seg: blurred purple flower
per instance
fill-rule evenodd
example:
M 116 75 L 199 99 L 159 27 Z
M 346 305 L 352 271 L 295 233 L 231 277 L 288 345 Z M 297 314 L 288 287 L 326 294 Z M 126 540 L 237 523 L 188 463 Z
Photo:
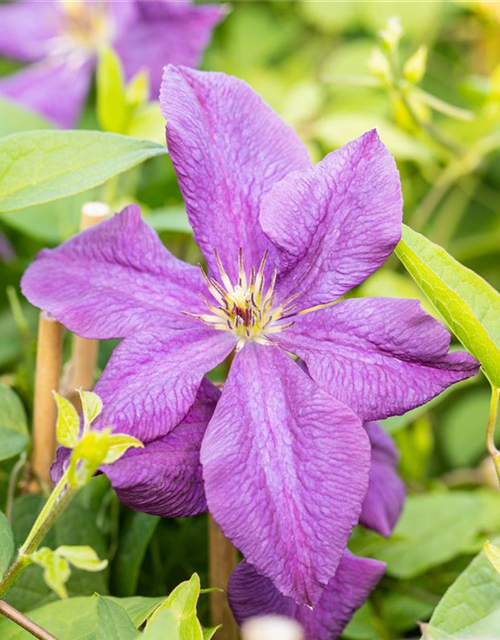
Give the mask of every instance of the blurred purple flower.
M 236 351 L 227 380 L 200 446 L 207 505 L 224 532 L 260 574 L 268 578 L 282 594 L 305 606 L 317 603 L 340 563 L 352 528 L 358 521 L 369 482 L 370 444 L 362 423 L 400 414 L 429 400 L 453 383 L 476 374 L 479 364 L 465 352 L 448 353 L 450 336 L 442 325 L 423 311 L 417 301 L 377 298 L 334 302 L 381 266 L 400 239 L 402 204 L 399 177 L 393 158 L 373 130 L 313 165 L 299 139 L 244 82 L 224 75 L 171 67 L 166 70 L 161 94 L 169 147 L 196 238 L 207 260 L 209 275 L 174 258 L 132 205 L 114 218 L 71 239 L 56 250 L 42 252 L 23 278 L 23 292 L 33 304 L 47 310 L 76 334 L 95 339 L 126 338 L 115 351 L 96 389 L 104 402 L 103 422 L 152 444 L 170 435 L 192 407 L 204 375 Z M 394 512 L 365 511 L 364 516 L 382 530 L 392 523 Z M 119 480 L 131 493 L 138 470 L 132 466 L 127 481 Z M 306 364 L 308 374 L 288 354 L 298 355 Z M 141 498 L 136 491 L 136 508 L 141 508 Z M 151 495 L 142 499 L 150 510 Z M 199 464 L 195 455 L 187 464 Z
M 25 62 L 34 64 L 8 77 L 0 79 L 0 94 L 38 112 L 61 127 L 74 127 L 87 95 L 99 48 L 106 43 L 115 47 L 123 63 L 127 81 L 142 68 L 149 72 L 151 96 L 157 99 L 163 67 L 168 63 L 196 66 L 209 40 L 213 29 L 224 15 L 224 7 L 219 5 L 194 6 L 190 0 L 131 0 L 125 1 L 97 0 L 21 0 L 0 7 L 0 54 Z
M 0 231 L 0 261 L 6 262 L 10 262 L 17 256 L 12 245 L 8 238 Z

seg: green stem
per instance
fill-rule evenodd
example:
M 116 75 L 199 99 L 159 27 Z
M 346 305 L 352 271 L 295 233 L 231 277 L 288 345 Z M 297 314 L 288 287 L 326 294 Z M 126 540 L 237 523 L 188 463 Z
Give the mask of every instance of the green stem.
M 494 463 L 497 475 L 500 482 L 500 453 L 495 444 L 495 430 L 497 419 L 499 399 L 500 397 L 500 389 L 499 389 L 492 385 L 492 391 L 489 417 L 487 427 L 487 447 Z
M 421 119 L 415 111 L 408 98 L 406 90 L 402 83 L 402 79 L 400 75 L 396 49 L 394 47 L 389 53 L 388 58 L 392 74 L 392 80 L 393 88 L 402 102 L 411 118 L 417 127 L 426 132 L 432 139 L 440 144 L 443 148 L 454 156 L 460 155 L 462 151 L 461 147 L 445 135 L 431 123 L 426 122 Z
M 67 481 L 67 471 L 62 477 L 52 492 L 35 522 L 25 541 L 19 550 L 16 558 L 0 582 L 0 597 L 3 596 L 12 585 L 20 574 L 31 562 L 29 557 L 37 548 L 55 521 L 68 505 L 77 492 L 77 489 L 70 487 Z
M 11 472 L 8 485 L 6 508 L 6 515 L 9 521 L 11 521 L 12 513 L 12 509 L 17 485 L 19 476 L 26 462 L 26 452 L 22 452 L 19 459 L 14 466 Z

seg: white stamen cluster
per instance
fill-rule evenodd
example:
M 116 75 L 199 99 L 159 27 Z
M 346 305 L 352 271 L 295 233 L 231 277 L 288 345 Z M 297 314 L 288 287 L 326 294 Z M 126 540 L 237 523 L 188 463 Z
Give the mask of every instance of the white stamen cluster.
M 112 40 L 114 27 L 105 1 L 89 3 L 81 0 L 60 0 L 61 20 L 60 34 L 52 39 L 49 44 L 51 55 L 69 57 L 71 61 L 81 64 L 85 58 L 98 52 L 101 47 Z
M 220 283 L 214 278 L 209 278 L 200 265 L 201 272 L 209 290 L 216 303 L 211 303 L 202 296 L 210 314 L 186 314 L 201 320 L 206 324 L 217 330 L 228 330 L 234 333 L 239 339 L 237 349 L 241 348 L 246 341 L 253 341 L 263 344 L 273 344 L 268 336 L 282 331 L 295 323 L 278 323 L 294 309 L 295 305 L 290 305 L 295 296 L 291 297 L 284 303 L 275 306 L 277 297 L 275 291 L 277 272 L 275 267 L 269 286 L 266 291 L 264 272 L 268 255 L 266 251 L 256 272 L 252 267 L 248 280 L 244 267 L 242 249 L 239 250 L 239 269 L 237 282 L 234 286 L 226 272 L 215 248 L 214 251 L 220 275 Z

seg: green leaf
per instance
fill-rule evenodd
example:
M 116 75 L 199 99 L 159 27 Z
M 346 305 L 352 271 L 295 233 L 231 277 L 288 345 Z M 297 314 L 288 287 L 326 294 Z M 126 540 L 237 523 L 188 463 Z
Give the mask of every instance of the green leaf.
M 28 617 L 47 630 L 60 640 L 96 640 L 95 632 L 97 621 L 97 597 L 78 597 L 51 603 L 39 608 L 25 612 Z M 161 602 L 163 598 L 151 598 L 136 597 L 123 599 L 109 598 L 117 603 L 127 612 L 136 628 L 140 627 Z M 33 640 L 32 636 L 17 625 L 6 618 L 0 618 L 0 639 L 5 640 Z
M 174 619 L 170 611 L 166 610 L 162 610 L 148 625 L 146 631 L 139 637 L 143 640 L 183 640 L 178 633 Z
M 441 449 L 444 457 L 451 466 L 456 468 L 474 466 L 486 453 L 484 429 L 478 428 L 479 425 L 486 425 L 488 418 L 491 392 L 486 388 L 473 386 L 471 389 L 463 388 L 458 392 L 452 394 L 452 400 L 443 413 L 439 417 L 439 427 L 437 434 L 442 445 Z
M 497 637 L 500 626 L 500 576 L 488 560 L 484 552 L 481 552 L 470 564 L 447 591 L 434 612 L 424 636 L 430 640 L 441 640 L 445 636 L 437 634 L 447 634 L 454 639 L 475 640 Z
M 61 546 L 73 545 L 77 546 L 90 545 L 102 559 L 107 556 L 107 539 L 96 523 L 96 511 L 84 503 L 80 493 L 59 518 L 44 540 L 43 545 L 55 549 Z M 54 599 L 54 596 L 44 583 L 42 573 L 37 567 L 29 566 L 18 579 L 7 595 L 8 602 L 20 610 L 25 611 L 39 607 Z M 15 546 L 19 547 L 25 539 L 45 501 L 42 496 L 32 494 L 23 496 L 14 502 L 12 517 L 12 526 L 15 538 Z M 68 581 L 67 588 L 70 597 L 85 595 L 96 592 L 107 594 L 108 571 L 92 573 L 74 568 Z
M 155 209 L 145 216 L 146 221 L 158 232 L 165 231 L 171 231 L 184 233 L 192 235 L 193 231 L 188 218 L 186 211 L 184 207 L 164 207 L 166 208 Z
M 127 134 L 131 136 L 143 139 L 149 139 L 158 143 L 164 143 L 165 139 L 165 122 L 158 101 L 139 106 L 134 110 L 129 123 Z
M 483 506 L 474 496 L 465 492 L 450 492 L 412 496 L 408 498 L 402 515 L 389 541 L 381 540 L 381 547 L 373 552 L 373 557 L 387 563 L 387 573 L 398 578 L 408 579 L 421 574 L 433 567 L 443 564 L 461 554 L 466 547 L 472 543 L 480 526 Z
M 97 601 L 97 613 L 96 640 L 136 640 L 138 636 L 136 629 L 130 617 L 125 609 L 116 602 L 102 596 L 98 596 Z
M 0 511 L 0 577 L 2 577 L 9 566 L 14 552 L 14 539 L 12 530 L 8 521 L 4 513 Z
M 68 598 L 66 585 L 71 573 L 70 567 L 67 561 L 49 548 L 44 547 L 31 554 L 30 558 L 32 562 L 44 569 L 43 577 L 46 584 L 62 599 Z
M 81 211 L 84 204 L 95 200 L 98 196 L 96 188 L 69 197 L 32 207 L 2 214 L 1 222 L 29 236 L 50 244 L 60 244 L 80 231 Z
M 2 338 L 0 341 L 0 366 L 4 367 L 8 364 L 22 358 L 26 353 L 26 344 L 21 337 L 20 332 L 12 313 L 10 310 L 0 311 L 0 334 Z M 22 304 L 21 306 L 23 314 L 28 319 L 30 334 L 35 335 L 39 314 L 38 310 L 31 306 Z
M 384 620 L 386 620 L 391 629 L 401 632 L 409 631 L 415 627 L 415 620 L 427 620 L 432 613 L 435 606 L 433 599 L 423 588 L 421 593 L 417 588 L 414 593 L 408 594 L 396 590 L 389 592 L 384 598 L 381 603 L 381 613 Z
M 454 638 L 448 634 L 434 627 L 429 624 L 424 624 L 421 629 L 423 633 L 422 640 L 454 640 Z
M 48 202 L 79 193 L 101 184 L 113 177 L 153 157 L 165 154 L 167 150 L 166 146 L 148 141 L 115 134 L 95 131 L 35 131 L 27 133 L 18 133 L 0 139 L 0 212 L 10 211 Z
M 101 413 L 103 407 L 101 398 L 96 393 L 80 389 L 79 392 L 85 421 L 86 425 L 90 425 Z
M 101 560 L 94 549 L 89 546 L 60 546 L 55 551 L 56 554 L 63 557 L 73 566 L 82 570 L 92 572 L 98 572 L 104 570 L 108 564 L 108 560 Z
M 105 46 L 100 51 L 96 80 L 97 88 L 97 114 L 100 125 L 104 131 L 119 133 L 126 133 L 130 114 L 130 110 L 127 103 L 124 78 L 122 66 L 119 58 L 112 48 Z
M 203 627 L 202 632 L 203 630 L 203 640 L 212 640 L 216 633 L 222 626 L 223 625 L 218 625 L 218 626 L 206 628 L 207 627 Z
M 341 636 L 351 640 L 384 640 L 386 637 L 386 633 L 383 628 L 382 622 L 378 617 L 372 604 L 368 601 L 357 610 Z
M 114 434 L 110 436 L 110 444 L 108 452 L 102 464 L 112 464 L 118 460 L 131 448 L 142 448 L 145 446 L 138 439 L 126 434 Z
M 500 294 L 477 274 L 462 265 L 448 254 L 444 249 L 436 245 L 420 234 L 404 226 L 402 239 L 396 248 L 396 253 L 406 268 L 442 316 L 451 330 L 461 342 L 482 364 L 490 380 L 496 387 L 500 387 Z
M 29 441 L 28 437 L 27 420 L 25 411 L 21 401 L 12 389 L 0 383 L 0 461 L 8 459 L 21 453 L 26 447 Z
M 132 77 L 126 88 L 126 99 L 128 104 L 133 109 L 146 103 L 150 95 L 150 89 L 149 74 L 146 69 L 142 69 Z M 156 106 L 159 112 L 160 110 L 158 102 L 155 102 Z
M 139 512 L 128 512 L 126 521 L 121 529 L 118 547 L 112 568 L 113 592 L 121 596 L 129 596 L 135 593 L 141 567 L 147 548 L 159 522 L 160 518 Z
M 44 119 L 39 115 L 22 107 L 19 103 L 12 102 L 4 98 L 0 98 L 0 137 L 19 132 L 30 130 L 52 129 L 54 125 Z
M 54 398 L 57 405 L 58 413 L 56 429 L 56 434 L 58 442 L 63 446 L 71 449 L 75 447 L 78 441 L 80 424 L 79 414 L 71 402 L 56 392 L 53 392 Z
M 500 573 L 500 548 L 497 546 L 487 541 L 484 545 L 483 549 L 486 556 L 499 575 Z
M 168 610 L 172 615 L 181 640 L 203 640 L 203 633 L 201 625 L 197 617 L 197 604 L 200 593 L 200 580 L 198 574 L 193 574 L 190 580 L 182 583 L 175 588 L 169 596 L 158 608 L 154 613 L 148 626 L 162 610 Z

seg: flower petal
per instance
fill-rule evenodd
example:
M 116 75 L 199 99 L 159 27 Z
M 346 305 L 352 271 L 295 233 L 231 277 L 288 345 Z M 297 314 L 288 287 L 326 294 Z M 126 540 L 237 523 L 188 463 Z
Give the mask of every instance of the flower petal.
M 200 387 L 194 404 L 183 420 L 169 435 L 146 444 L 144 449 L 132 449 L 116 463 L 103 469 L 108 476 L 121 501 L 132 509 L 164 517 L 188 517 L 207 511 L 200 459 L 200 447 L 208 423 L 221 393 L 209 382 L 205 379 Z
M 88 338 L 104 339 L 125 337 L 138 331 L 163 325 L 183 328 L 187 320 L 180 312 L 184 310 L 192 312 L 201 311 L 204 307 L 197 294 L 203 287 L 201 276 L 197 269 L 178 260 L 165 249 L 155 232 L 141 219 L 139 206 L 130 206 L 114 217 L 72 238 L 56 249 L 42 251 L 25 273 L 22 280 L 22 291 L 32 304 L 50 312 L 71 331 Z
M 137 2 L 141 16 L 135 23 L 133 29 L 129 30 L 114 44 L 124 65 L 125 71 L 128 79 L 145 67 L 149 74 L 151 95 L 154 99 L 158 98 L 164 66 L 170 63 L 196 67 L 211 38 L 212 31 L 226 13 L 221 5 L 194 5 L 190 3 L 173 3 L 169 1 Z
M 275 337 L 283 347 L 293 352 L 306 362 L 310 374 L 319 386 L 348 406 L 365 421 L 377 420 L 400 414 L 425 403 L 454 383 L 469 378 L 477 373 L 479 365 L 469 354 L 462 352 L 447 353 L 451 337 L 442 324 L 424 312 L 418 301 L 388 298 L 365 298 L 348 300 L 295 318 L 295 325 Z
M 198 321 L 192 320 L 195 327 L 183 330 L 165 330 L 160 333 L 143 332 L 125 339 L 114 351 L 95 389 L 103 402 L 103 410 L 97 422 L 102 427 L 111 426 L 115 432 L 130 434 L 145 443 L 165 436 L 179 424 L 193 404 L 204 375 L 223 361 L 235 347 L 236 341 L 231 333 L 203 327 Z
M 229 600 L 234 616 L 239 624 L 250 618 L 265 615 L 281 615 L 297 620 L 303 626 L 307 640 L 335 640 L 346 626 L 355 611 L 363 604 L 382 576 L 385 568 L 384 563 L 369 558 L 359 558 L 347 551 L 343 555 L 334 577 L 329 582 L 316 606 L 312 609 L 298 605 L 290 598 L 285 597 L 275 588 L 270 580 L 258 574 L 254 567 L 244 561 L 234 570 L 229 583 Z
M 286 353 L 275 347 L 248 344 L 236 356 L 223 392 L 203 442 L 201 456 L 209 509 L 227 537 L 262 574 L 270 578 L 280 591 L 300 603 L 311 605 L 317 602 L 323 589 L 335 572 L 353 526 L 357 523 L 368 482 L 369 460 L 368 438 L 357 417 L 345 407 L 320 390 Z
M 8 98 L 40 114 L 62 128 L 70 128 L 74 126 L 84 105 L 88 93 L 92 69 L 90 62 L 85 62 L 76 67 L 60 58 L 49 59 L 34 64 L 14 74 L 0 79 L 0 95 Z
M 394 160 L 374 130 L 328 155 L 320 164 L 307 171 L 290 175 L 272 189 L 263 202 L 260 220 L 265 232 L 277 248 L 281 275 L 280 286 L 283 293 L 302 293 L 299 303 L 301 308 L 331 302 L 362 281 L 382 265 L 401 238 L 402 200 L 399 176 Z
M 0 5 L 0 54 L 15 59 L 28 62 L 38 60 L 46 56 L 49 51 L 49 41 L 57 35 L 59 24 L 58 1 L 45 0 L 41 2 L 34 3 L 29 0 Z
M 217 272 L 212 249 L 217 248 L 230 276 L 236 277 L 238 262 L 238 251 L 241 246 L 247 268 L 257 267 L 269 243 L 262 230 L 258 220 L 262 199 L 275 183 L 281 180 L 291 171 L 307 169 L 310 165 L 307 151 L 296 135 L 246 83 L 236 78 L 219 73 L 209 73 L 169 66 L 165 72 L 161 92 L 162 112 L 167 121 L 167 142 L 196 239 L 213 271 Z
M 398 474 L 397 469 L 399 458 L 399 453 L 390 435 L 377 422 L 369 422 L 364 425 L 369 437 L 371 446 L 371 463 L 368 489 L 364 501 L 360 520 L 360 524 L 376 531 L 389 538 L 402 511 L 406 493 L 404 484 Z

